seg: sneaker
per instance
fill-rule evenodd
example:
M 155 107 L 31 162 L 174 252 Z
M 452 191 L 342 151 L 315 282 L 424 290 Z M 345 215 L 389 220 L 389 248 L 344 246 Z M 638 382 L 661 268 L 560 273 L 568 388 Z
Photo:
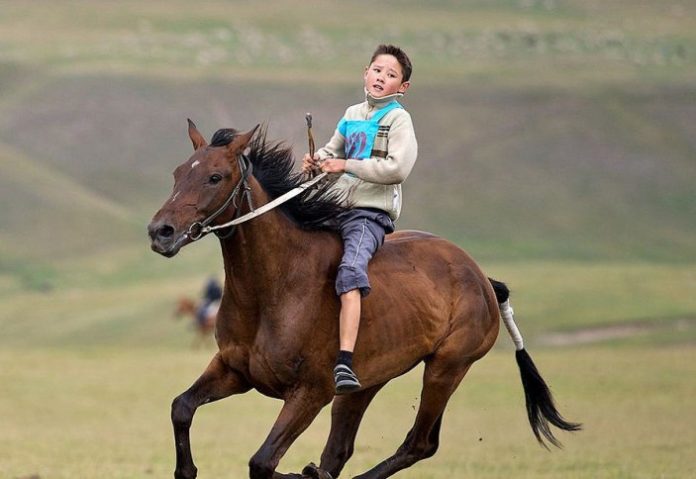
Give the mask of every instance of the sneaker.
M 357 377 L 349 366 L 342 364 L 337 364 L 334 369 L 334 376 L 336 387 L 336 394 L 343 394 L 355 391 L 361 388 L 361 384 L 359 382 Z

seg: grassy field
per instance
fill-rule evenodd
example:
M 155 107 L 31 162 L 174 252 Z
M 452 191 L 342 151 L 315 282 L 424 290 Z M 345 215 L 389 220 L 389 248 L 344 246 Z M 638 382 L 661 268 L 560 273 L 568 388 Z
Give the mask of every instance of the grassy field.
M 554 391 L 562 413 L 585 424 L 583 433 L 562 436 L 566 449 L 549 453 L 537 446 L 526 422 L 522 392 L 509 339 L 503 332 L 495 349 L 471 371 L 448 407 L 439 454 L 399 476 L 406 478 L 485 477 L 610 478 L 687 478 L 695 465 L 691 451 L 696 444 L 693 409 L 687 406 L 696 389 L 693 379 L 696 360 L 696 299 L 678 293 L 695 287 L 694 268 L 676 265 L 530 262 L 483 265 L 491 275 L 505 279 L 512 287 L 517 318 L 533 356 Z M 37 475 L 42 479 L 75 477 L 124 478 L 169 477 L 173 463 L 169 402 L 198 376 L 214 352 L 212 343 L 202 350 L 191 350 L 192 332 L 185 321 L 175 322 L 171 315 L 176 297 L 196 291 L 203 282 L 202 265 L 215 265 L 214 240 L 188 248 L 174 261 L 158 259 L 156 268 L 138 267 L 115 256 L 92 265 L 88 260 L 61 269 L 60 287 L 42 293 L 7 281 L 0 295 L 0 415 L 3 419 L 0 440 L 0 477 L 21 478 Z M 245 477 L 247 461 L 263 440 L 281 405 L 254 392 L 201 408 L 191 433 L 201 477 Z M 359 473 L 393 452 L 411 425 L 419 396 L 419 371 L 414 371 L 386 388 L 367 415 L 345 478 Z M 317 461 L 328 431 L 328 410 L 324 412 L 284 459 L 281 470 L 298 470 L 310 460 Z M 603 328 L 619 324 L 640 326 L 630 337 L 596 336 L 589 346 L 548 347 L 543 337 L 555 331 L 576 334 L 593 327 Z
M 563 414 L 586 425 L 582 433 L 560 436 L 567 448 L 549 453 L 537 445 L 526 421 L 522 391 L 510 342 L 503 332 L 493 352 L 474 367 L 447 408 L 438 455 L 397 476 L 404 478 L 692 478 L 696 469 L 696 414 L 690 405 L 696 393 L 696 194 L 696 4 L 692 1 L 506 0 L 345 2 L 272 0 L 263 5 L 246 1 L 8 1 L 0 1 L 0 385 L 0 479 L 26 479 L 171 477 L 174 461 L 168 405 L 201 373 L 215 349 L 191 350 L 191 325 L 171 318 L 177 297 L 197 295 L 207 275 L 221 273 L 219 248 L 212 238 L 185 249 L 174 261 L 150 253 L 144 226 L 171 190 L 171 171 L 190 154 L 184 119 L 191 116 L 208 137 L 219 127 L 245 128 L 266 121 L 270 138 L 288 140 L 297 155 L 305 150 L 304 113 L 314 112 L 316 141 L 328 138 L 345 106 L 360 101 L 359 78 L 368 54 L 378 42 L 404 45 L 415 63 L 414 84 L 404 102 L 415 120 L 420 158 L 405 187 L 405 207 L 398 227 L 428 230 L 451 239 L 475 255 L 488 275 L 509 283 L 517 318 L 531 353 L 554 392 Z M 248 460 L 262 442 L 281 404 L 251 393 L 201 408 L 194 422 L 191 439 L 201 477 L 246 477 Z M 342 478 L 358 474 L 394 452 L 411 426 L 419 396 L 418 369 L 385 388 L 366 416 L 354 456 Z M 328 409 L 291 449 L 280 469 L 293 472 L 318 459 L 328 431 Z
M 39 347 L 140 346 L 156 345 L 179 348 L 187 344 L 186 329 L 170 320 L 177 297 L 197 295 L 208 274 L 221 274 L 215 240 L 211 239 L 187 248 L 173 260 L 165 260 L 147 251 L 133 261 L 129 251 L 125 256 L 113 255 L 98 261 L 56 266 L 58 287 L 47 291 L 28 290 L 20 279 L 5 278 L 0 284 L 0 346 L 11 348 Z M 632 325 L 655 341 L 657 333 L 667 333 L 666 343 L 693 343 L 696 338 L 696 296 L 683 292 L 696 290 L 696 274 L 692 265 L 667 265 L 647 263 L 512 262 L 486 264 L 481 264 L 489 275 L 507 282 L 512 291 L 512 299 L 522 331 L 532 340 L 543 342 L 543 334 L 556 332 L 571 333 L 591 328 Z M 150 263 L 149 255 L 157 260 Z
M 518 321 L 534 358 L 555 393 L 561 411 L 570 419 L 584 422 L 584 432 L 560 436 L 567 448 L 550 453 L 537 446 L 526 422 L 522 392 L 509 339 L 503 332 L 494 351 L 475 366 L 448 407 L 438 455 L 399 475 L 405 478 L 499 478 L 513 475 L 526 478 L 688 478 L 695 465 L 691 451 L 696 445 L 693 408 L 687 406 L 696 389 L 693 378 L 696 367 L 696 306 L 693 296 L 678 295 L 678 291 L 693 290 L 696 277 L 691 267 L 639 264 L 531 263 L 484 264 L 488 272 L 511 283 Z M 168 477 L 173 467 L 173 450 L 169 420 L 169 402 L 200 374 L 215 350 L 211 343 L 203 351 L 189 348 L 193 333 L 184 321 L 174 322 L 171 315 L 175 298 L 199 288 L 204 278 L 195 270 L 215 255 L 213 241 L 189 248 L 175 261 L 160 260 L 159 269 L 141 271 L 112 257 L 113 264 L 103 263 L 102 276 L 79 277 L 79 270 L 94 271 L 88 262 L 74 266 L 73 274 L 63 278 L 62 287 L 46 292 L 27 291 L 7 284 L 0 302 L 0 381 L 4 386 L 0 401 L 3 434 L 0 438 L 0 477 L 21 478 L 35 474 L 44 479 L 73 477 L 126 478 Z M 261 444 L 281 405 L 254 392 L 201 408 L 194 422 L 192 437 L 201 477 L 245 477 L 247 460 Z M 410 427 L 419 396 L 419 370 L 397 380 L 382 393 L 366 417 L 354 458 L 347 467 L 345 478 L 361 472 L 392 453 Z M 328 431 L 328 409 L 293 447 L 281 465 L 283 470 L 298 470 L 310 460 L 317 461 Z M 543 337 L 553 331 L 576 333 L 592 328 L 618 324 L 644 326 L 628 337 L 598 336 L 588 346 L 547 347 Z
M 595 478 L 693 478 L 696 414 L 690 403 L 696 392 L 696 351 L 692 346 L 631 348 L 597 347 L 533 351 L 533 356 L 554 391 L 561 411 L 569 418 L 584 422 L 584 432 L 560 436 L 566 449 L 548 452 L 537 445 L 526 422 L 522 392 L 511 349 L 495 351 L 475 365 L 447 408 L 438 455 L 398 475 L 403 478 Z M 106 479 L 170 477 L 173 467 L 173 448 L 169 415 L 169 402 L 198 376 L 212 353 L 162 349 L 155 346 L 86 351 L 46 350 L 0 352 L 2 434 L 0 440 L 0 476 L 5 478 L 40 477 L 44 479 L 84 477 Z M 281 404 L 252 392 L 200 408 L 192 429 L 193 452 L 202 477 L 246 477 L 248 459 L 263 441 Z M 345 477 L 352 477 L 392 454 L 412 424 L 419 395 L 419 371 L 414 371 L 385 388 L 368 412 L 359 435 L 355 455 L 346 468 Z M 280 470 L 297 471 L 309 461 L 317 461 L 327 435 L 329 415 L 326 409 L 284 458 Z

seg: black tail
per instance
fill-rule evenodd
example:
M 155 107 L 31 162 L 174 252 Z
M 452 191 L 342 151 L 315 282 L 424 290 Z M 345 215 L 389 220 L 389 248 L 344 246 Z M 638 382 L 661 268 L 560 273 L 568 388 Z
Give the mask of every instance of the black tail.
M 488 279 L 492 286 L 494 290 L 498 304 L 501 304 L 508 300 L 510 293 L 508 288 L 505 283 L 496 280 L 489 277 Z
M 516 351 L 516 359 L 519 367 L 525 395 L 528 418 L 534 434 L 541 445 L 547 448 L 544 438 L 557 447 L 562 448 L 561 444 L 555 437 L 549 427 L 549 423 L 564 431 L 578 431 L 582 429 L 582 424 L 567 422 L 560 414 L 555 407 L 553 398 L 549 389 L 526 350 L 521 349 Z
M 523 339 L 515 323 L 513 316 L 513 311 L 509 303 L 510 291 L 504 283 L 488 278 L 494 290 L 500 309 L 502 319 L 516 346 L 516 359 L 519 367 L 525 395 L 528 418 L 534 434 L 540 444 L 547 448 L 544 438 L 556 447 L 562 447 L 560 442 L 556 439 L 549 427 L 549 423 L 563 430 L 570 431 L 577 431 L 581 429 L 581 424 L 567 422 L 559 413 L 556 408 L 550 391 L 524 347 Z

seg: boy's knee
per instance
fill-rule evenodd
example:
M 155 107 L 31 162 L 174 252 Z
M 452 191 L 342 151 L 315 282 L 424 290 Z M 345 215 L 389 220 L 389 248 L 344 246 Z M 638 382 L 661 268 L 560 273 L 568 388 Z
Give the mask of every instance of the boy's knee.
M 360 290 L 358 289 L 354 289 L 349 291 L 348 291 L 340 295 L 342 302 L 348 302 L 353 301 L 360 298 Z
M 370 291 L 370 286 L 367 274 L 363 269 L 345 265 L 341 265 L 338 270 L 335 287 L 336 286 L 336 294 L 339 296 L 354 290 L 359 290 L 362 297 L 364 297 L 368 295 Z

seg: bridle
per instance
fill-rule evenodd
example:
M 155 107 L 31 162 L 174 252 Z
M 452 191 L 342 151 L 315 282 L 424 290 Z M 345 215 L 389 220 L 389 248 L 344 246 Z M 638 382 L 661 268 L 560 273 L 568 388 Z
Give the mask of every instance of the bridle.
M 242 173 L 239 181 L 224 203 L 213 213 L 203 220 L 192 223 L 186 231 L 179 239 L 177 243 L 185 241 L 188 237 L 192 241 L 197 241 L 208 233 L 213 232 L 221 239 L 229 238 L 235 233 L 236 226 L 259 216 L 271 210 L 297 196 L 309 188 L 315 185 L 327 176 L 326 172 L 320 174 L 256 209 L 253 206 L 250 187 L 248 182 L 253 166 L 248 157 L 243 153 L 237 157 L 239 168 Z M 245 197 L 250 210 L 247 214 L 241 215 L 241 205 L 236 205 L 235 218 L 221 225 L 210 225 L 214 220 L 235 202 L 240 193 Z M 224 233 L 220 230 L 230 228 Z
M 203 220 L 192 223 L 187 230 L 185 234 L 191 241 L 196 241 L 200 239 L 209 231 L 213 231 L 209 225 L 232 204 L 236 205 L 235 219 L 240 218 L 242 207 L 236 204 L 237 197 L 240 193 L 246 198 L 250 211 L 254 211 L 251 195 L 251 190 L 248 180 L 253 169 L 253 165 L 246 154 L 242 153 L 237 158 L 239 168 L 241 172 L 240 179 L 226 200 L 218 209 Z M 236 225 L 232 225 L 226 233 L 216 230 L 213 232 L 221 239 L 225 239 L 229 237 L 234 233 Z

